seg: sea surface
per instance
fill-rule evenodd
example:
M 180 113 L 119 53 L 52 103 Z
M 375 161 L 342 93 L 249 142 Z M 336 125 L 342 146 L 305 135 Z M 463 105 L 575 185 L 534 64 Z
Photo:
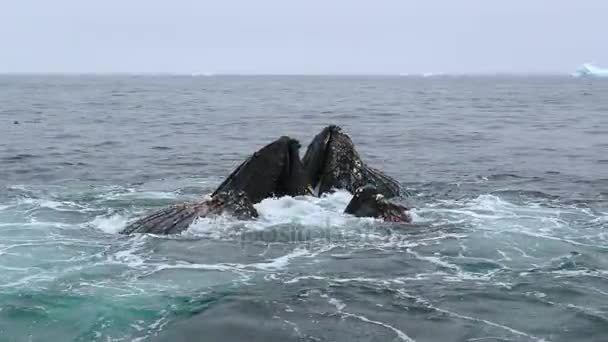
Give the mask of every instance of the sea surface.
M 0 341 L 564 341 L 608 341 L 608 81 L 555 77 L 440 77 L 186 76 L 0 75 Z M 124 236 L 117 233 L 131 220 L 173 203 L 200 199 L 209 194 L 243 159 L 282 134 L 301 140 L 301 156 L 312 137 L 328 124 L 337 124 L 350 133 L 364 161 L 403 182 L 415 222 L 407 227 L 342 215 L 351 195 L 343 190 L 321 198 L 305 197 L 268 199 L 256 205 L 262 217 L 254 221 L 236 221 L 228 217 L 200 220 L 179 236 Z

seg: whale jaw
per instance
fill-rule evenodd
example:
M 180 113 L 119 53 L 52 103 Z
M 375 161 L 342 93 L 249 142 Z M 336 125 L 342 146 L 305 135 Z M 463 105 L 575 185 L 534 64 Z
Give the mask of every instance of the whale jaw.
M 145 233 L 150 234 L 177 234 L 187 230 L 190 226 L 197 218 L 206 217 L 212 217 L 227 214 L 242 220 L 250 219 L 258 217 L 258 213 L 244 192 L 230 191 L 219 193 L 207 200 L 198 202 L 184 203 L 177 204 L 154 212 L 142 218 L 131 223 L 120 232 L 122 234 Z
M 307 185 L 306 175 L 299 157 L 300 142 L 287 136 L 283 136 L 260 149 L 238 166 L 213 193 L 212 197 L 221 192 L 232 191 L 243 191 L 253 203 L 257 203 L 266 198 L 271 197 L 306 195 L 311 193 Z
M 400 185 L 397 181 L 381 172 L 366 165 L 356 150 L 352 139 L 338 125 L 331 125 L 326 127 L 316 136 L 308 147 L 303 160 L 303 164 L 311 187 L 315 189 L 318 196 L 336 189 L 344 189 L 352 193 L 357 189 L 367 184 L 375 185 L 379 192 L 388 198 L 400 196 Z

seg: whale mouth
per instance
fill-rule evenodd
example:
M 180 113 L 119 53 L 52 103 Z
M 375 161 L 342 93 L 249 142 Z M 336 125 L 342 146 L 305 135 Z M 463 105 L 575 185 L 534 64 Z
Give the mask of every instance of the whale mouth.
M 260 149 L 248 158 L 234 170 L 214 192 L 212 196 L 224 191 L 243 191 L 254 204 L 268 197 L 278 197 L 286 195 L 292 196 L 309 194 L 307 187 L 307 179 L 299 155 L 300 142 L 287 136 L 283 136 Z
M 284 158 L 284 163 L 282 171 L 277 179 L 274 192 L 279 196 L 286 195 L 293 196 L 298 195 L 311 194 L 309 187 L 308 187 L 306 175 L 299 153 L 301 145 L 298 140 L 285 136 L 280 138 L 285 140 L 287 146 Z
M 354 143 L 348 134 L 343 132 L 342 128 L 336 125 L 331 125 L 326 127 L 318 134 L 314 138 L 308 147 L 302 162 L 309 184 L 317 196 L 334 191 L 336 189 L 344 189 L 354 194 L 359 187 L 370 184 L 376 187 L 379 193 L 389 198 L 399 196 L 401 192 L 401 187 L 398 181 L 378 170 L 371 167 L 364 163 L 356 149 Z
M 320 195 L 331 190 L 330 188 L 333 184 L 327 179 L 336 171 L 335 169 L 349 164 L 338 161 L 338 159 L 345 158 L 351 160 L 359 160 L 359 157 L 354 148 L 354 144 L 349 136 L 343 132 L 341 127 L 336 125 L 329 125 L 316 135 L 308 147 L 302 162 L 310 185 L 313 189 L 315 195 Z

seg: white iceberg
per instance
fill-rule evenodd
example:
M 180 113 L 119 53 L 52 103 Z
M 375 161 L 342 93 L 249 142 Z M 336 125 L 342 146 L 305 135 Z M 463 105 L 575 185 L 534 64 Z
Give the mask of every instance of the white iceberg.
M 608 69 L 606 69 L 600 68 L 590 63 L 585 63 L 577 68 L 576 72 L 572 75 L 574 76 L 579 77 L 608 77 Z

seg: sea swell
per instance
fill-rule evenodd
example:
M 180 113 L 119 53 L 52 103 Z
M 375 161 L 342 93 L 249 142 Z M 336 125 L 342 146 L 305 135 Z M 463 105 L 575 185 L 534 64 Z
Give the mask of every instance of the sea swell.
M 604 341 L 608 333 L 608 199 L 604 149 L 606 120 L 606 84 L 596 80 L 550 78 L 266 77 L 20 77 L 5 76 L 0 95 L 5 117 L 19 115 L 19 125 L 0 125 L 0 310 L 0 341 L 186 341 L 190 340 L 253 341 Z M 199 219 L 183 234 L 167 236 L 118 234 L 125 225 L 147 213 L 172 204 L 203 199 L 252 151 L 282 134 L 297 137 L 304 146 L 320 128 L 333 122 L 347 129 L 365 160 L 403 182 L 414 221 L 412 225 L 396 225 L 342 214 L 352 195 L 341 191 L 319 198 L 303 196 L 266 199 L 256 205 L 260 218 L 241 222 L 228 216 Z
M 83 322 L 82 328 L 67 335 L 76 340 L 97 339 L 129 339 L 171 336 L 179 326 L 205 312 L 210 300 L 221 307 L 224 299 L 216 298 L 221 288 L 231 289 L 225 298 L 231 298 L 242 291 L 258 291 L 261 295 L 292 309 L 273 318 L 287 325 L 294 336 L 318 336 L 319 331 L 291 316 L 316 313 L 320 300 L 336 307 L 321 316 L 340 317 L 346 326 L 357 321 L 383 336 L 410 341 L 422 336 L 420 331 L 384 315 L 384 303 L 403 297 L 414 300 L 426 316 L 444 315 L 449 322 L 476 322 L 501 338 L 516 340 L 541 340 L 549 335 L 527 328 L 525 323 L 493 313 L 493 320 L 474 314 L 472 306 L 459 304 L 463 298 L 478 300 L 485 297 L 487 302 L 510 300 L 525 306 L 547 305 L 558 313 L 577 316 L 579 320 L 607 320 L 606 312 L 588 303 L 590 294 L 606 298 L 608 291 L 603 284 L 608 277 L 605 259 L 608 249 L 605 230 L 607 210 L 561 203 L 558 197 L 526 192 L 503 192 L 452 199 L 434 199 L 413 209 L 414 224 L 405 226 L 387 224 L 371 219 L 358 219 L 341 213 L 352 195 L 341 191 L 322 197 L 285 197 L 265 200 L 256 205 L 261 215 L 258 220 L 240 221 L 227 217 L 197 220 L 184 234 L 176 236 L 143 235 L 128 237 L 117 234 L 129 221 L 148 210 L 190 197 L 177 195 L 180 191 L 154 192 L 114 186 L 100 188 L 78 201 L 67 187 L 44 191 L 35 187 L 13 187 L 19 194 L 0 207 L 3 240 L 0 244 L 0 295 L 5 303 L 0 314 L 15 327 L 24 320 L 35 320 L 60 335 L 65 333 L 57 321 L 76 319 L 75 313 L 94 304 L 96 315 L 78 318 Z M 265 285 L 283 294 L 288 287 L 316 288 L 302 306 L 264 292 Z M 353 285 L 356 292 L 360 285 L 376 293 L 378 303 L 361 304 L 351 298 Z M 556 292 L 556 284 L 567 285 L 573 293 Z M 11 328 L 5 334 L 16 337 L 17 328 Z M 138 205 L 126 206 L 121 203 L 124 198 Z M 145 202 L 147 209 L 138 206 Z

